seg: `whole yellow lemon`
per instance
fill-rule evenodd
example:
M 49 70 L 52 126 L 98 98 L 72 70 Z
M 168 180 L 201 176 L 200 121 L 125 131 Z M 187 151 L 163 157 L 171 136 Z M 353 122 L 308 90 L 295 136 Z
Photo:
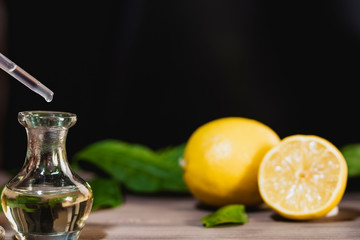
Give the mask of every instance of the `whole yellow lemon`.
M 208 205 L 217 206 L 221 206 L 229 204 L 243 204 L 249 206 L 258 204 L 262 202 L 258 187 L 257 180 L 258 171 L 261 160 L 268 151 L 280 142 L 279 136 L 268 126 L 258 121 L 252 119 L 240 117 L 225 117 L 208 122 L 196 129 L 190 137 L 185 147 L 184 158 L 182 162 L 184 180 L 190 191 L 198 200 Z

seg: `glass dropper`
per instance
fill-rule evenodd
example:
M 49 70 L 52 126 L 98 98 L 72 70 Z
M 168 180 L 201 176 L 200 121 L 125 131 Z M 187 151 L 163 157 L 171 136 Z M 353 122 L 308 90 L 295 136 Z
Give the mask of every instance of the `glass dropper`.
M 47 102 L 51 102 L 53 98 L 54 93 L 40 82 L 21 68 L 15 64 L 10 60 L 2 54 L 0 52 L 0 68 L 2 69 L 9 74 L 22 83 L 30 89 L 43 97 Z

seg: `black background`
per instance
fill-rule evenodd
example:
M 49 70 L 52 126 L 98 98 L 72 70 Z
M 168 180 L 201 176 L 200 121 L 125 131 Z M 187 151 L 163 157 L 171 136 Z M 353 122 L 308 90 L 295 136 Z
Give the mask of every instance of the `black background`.
M 214 0 L 154 1 L 30 1 L 8 0 L 8 57 L 55 92 L 54 99 L 50 104 L 15 80 L 11 80 L 4 141 L 4 168 L 18 167 L 23 163 L 26 149 L 26 136 L 24 128 L 17 122 L 17 112 L 27 110 L 53 110 L 77 113 L 78 122 L 69 132 L 67 140 L 67 151 L 70 158 L 77 151 L 94 141 L 110 138 L 144 144 L 154 149 L 183 143 L 198 126 L 217 118 L 229 116 L 239 116 L 253 118 L 266 124 L 276 131 L 281 138 L 294 134 L 314 134 L 324 137 L 339 147 L 346 144 L 360 141 L 359 110 L 359 93 L 360 21 L 359 17 L 360 5 L 357 1 L 346 0 L 330 1 L 270 1 L 248 0 L 218 1 Z

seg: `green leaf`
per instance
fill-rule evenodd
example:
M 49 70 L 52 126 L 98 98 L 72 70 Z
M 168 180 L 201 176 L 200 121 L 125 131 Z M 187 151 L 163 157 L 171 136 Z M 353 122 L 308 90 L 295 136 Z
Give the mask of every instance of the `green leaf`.
M 248 217 L 245 211 L 245 209 L 244 205 L 239 204 L 235 204 L 233 205 L 228 205 L 220 208 L 215 212 L 206 216 L 201 218 L 201 220 L 204 224 L 205 227 L 208 228 L 218 225 L 231 224 L 244 224 L 248 222 Z
M 119 184 L 115 181 L 110 179 L 98 178 L 96 178 L 88 182 L 91 187 L 93 192 L 94 200 L 92 208 L 92 212 L 93 211 L 104 208 L 113 208 L 118 206 L 122 204 L 123 202 L 123 198 L 121 193 Z
M 352 143 L 354 144 L 349 144 L 342 147 L 340 150 L 342 153 L 347 163 L 348 167 L 348 175 L 349 177 L 353 177 L 360 176 L 360 143 Z
M 7 206 L 11 208 L 20 208 L 27 212 L 35 212 L 39 207 L 37 204 L 42 201 L 40 197 L 36 197 L 24 196 L 19 195 L 14 199 L 7 199 L 6 202 Z
M 71 198 L 71 201 L 74 201 L 76 198 L 76 194 L 70 194 L 72 195 L 63 196 L 54 198 L 49 200 L 48 204 L 50 207 L 54 207 L 55 205 L 60 204 L 64 201 L 69 198 Z
M 184 145 L 172 148 L 169 148 L 156 152 L 145 146 L 138 144 L 132 144 L 117 140 L 108 139 L 97 142 L 88 146 L 76 154 L 72 160 L 75 165 L 82 165 L 78 163 L 92 164 L 102 171 L 106 173 L 113 179 L 125 185 L 126 188 L 135 192 L 148 193 L 152 193 L 161 191 L 182 192 L 187 192 L 187 188 L 183 181 L 181 169 L 178 162 L 183 153 Z

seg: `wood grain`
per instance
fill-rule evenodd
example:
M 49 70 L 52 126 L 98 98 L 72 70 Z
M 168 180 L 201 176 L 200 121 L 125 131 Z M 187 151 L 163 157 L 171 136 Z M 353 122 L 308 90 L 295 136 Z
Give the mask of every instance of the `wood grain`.
M 115 209 L 100 210 L 92 212 L 80 237 L 81 240 L 146 239 L 268 239 L 360 239 L 360 192 L 346 193 L 340 205 L 340 210 L 338 215 L 334 217 L 325 218 L 309 222 L 302 222 L 288 221 L 280 217 L 265 206 L 255 210 L 247 210 L 249 217 L 249 222 L 244 225 L 237 225 L 218 227 L 208 229 L 204 228 L 200 220 L 201 217 L 209 214 L 212 210 L 201 208 L 196 200 L 189 196 L 174 197 L 134 196 L 127 196 L 125 203 L 121 206 Z M 6 230 L 6 239 L 13 239 L 13 232 L 3 214 L 0 214 L 0 223 Z

